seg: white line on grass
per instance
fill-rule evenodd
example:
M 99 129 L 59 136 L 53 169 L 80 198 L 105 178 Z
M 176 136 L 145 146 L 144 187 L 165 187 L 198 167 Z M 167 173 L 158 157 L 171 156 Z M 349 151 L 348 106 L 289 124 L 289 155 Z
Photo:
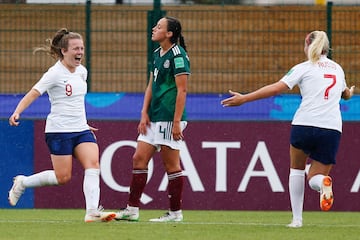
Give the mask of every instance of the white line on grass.
M 280 223 L 276 224 L 272 223 L 266 223 L 244 222 L 186 222 L 182 222 L 156 223 L 144 221 L 137 222 L 119 221 L 112 221 L 120 224 L 157 224 L 162 225 L 160 224 L 165 224 L 188 225 L 228 225 L 251 226 L 271 227 L 276 226 L 286 226 L 286 224 L 282 224 Z M 11 224 L 12 223 L 24 223 L 55 224 L 69 224 L 80 223 L 80 221 L 74 220 L 5 220 L 0 220 L 0 224 L 3 223 Z M 339 224 L 304 224 L 304 227 L 320 227 L 343 228 L 360 228 L 360 225 L 347 224 L 343 225 Z M 86 224 L 97 224 L 95 223 L 83 223 Z M 111 224 L 110 222 L 106 224 Z

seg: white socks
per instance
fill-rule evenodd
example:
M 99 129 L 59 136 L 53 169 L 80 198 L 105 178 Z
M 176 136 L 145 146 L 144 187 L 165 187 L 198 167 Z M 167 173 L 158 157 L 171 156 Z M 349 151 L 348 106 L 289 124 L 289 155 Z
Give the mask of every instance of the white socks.
M 100 169 L 86 169 L 84 178 L 83 183 L 83 190 L 85 198 L 86 206 L 86 211 L 97 211 L 100 198 Z M 41 172 L 25 177 L 22 183 L 25 188 L 31 188 L 44 186 L 48 186 L 59 185 L 54 170 L 46 170 Z
M 46 170 L 41 172 L 25 177 L 23 181 L 23 186 L 26 188 L 32 188 L 36 187 L 47 186 L 58 185 L 58 182 L 54 170 Z
M 321 174 L 318 174 L 314 176 L 309 180 L 309 186 L 314 190 L 318 192 L 320 192 L 320 191 L 322 184 L 323 180 L 325 176 Z
M 302 221 L 302 217 L 305 186 L 305 170 L 291 169 L 290 168 L 289 181 L 289 189 L 291 205 L 293 217 L 293 220 L 298 220 Z M 318 174 L 314 176 L 308 182 L 310 187 L 314 190 L 319 192 L 320 191 L 324 175 L 320 174 Z
M 301 170 L 295 169 L 290 168 L 289 181 L 289 189 L 291 205 L 293 217 L 293 220 L 298 220 L 302 221 L 303 203 L 304 199 L 305 179 L 305 170 Z
M 83 183 L 83 190 L 85 198 L 86 205 L 86 209 L 87 213 L 89 213 L 97 210 L 98 208 L 100 197 L 100 171 L 101 170 L 92 168 L 93 169 L 86 169 L 85 172 Z

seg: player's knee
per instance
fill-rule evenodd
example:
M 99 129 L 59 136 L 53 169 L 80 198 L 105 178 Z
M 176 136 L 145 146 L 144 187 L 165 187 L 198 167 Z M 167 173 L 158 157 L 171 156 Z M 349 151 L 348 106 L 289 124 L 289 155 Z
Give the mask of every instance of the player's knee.
M 134 154 L 133 159 L 132 157 L 133 163 L 133 168 L 136 169 L 145 169 L 147 168 L 148 160 L 141 156 L 137 154 Z
M 67 183 L 71 180 L 71 175 L 65 175 L 61 176 L 57 176 L 57 180 L 59 185 L 63 185 Z

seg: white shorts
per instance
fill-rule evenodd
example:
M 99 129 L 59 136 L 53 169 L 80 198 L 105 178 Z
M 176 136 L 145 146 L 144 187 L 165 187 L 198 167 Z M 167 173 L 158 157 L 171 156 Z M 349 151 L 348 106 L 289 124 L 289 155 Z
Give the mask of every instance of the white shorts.
M 180 144 L 182 140 L 175 141 L 173 138 L 172 133 L 172 126 L 173 122 L 151 122 L 149 127 L 147 127 L 147 131 L 146 135 L 140 134 L 137 139 L 139 141 L 145 142 L 152 145 L 156 147 L 157 151 L 160 151 L 160 146 L 163 145 L 168 146 L 173 149 L 180 150 Z M 180 124 L 182 132 L 186 127 L 187 125 L 187 121 L 181 121 Z

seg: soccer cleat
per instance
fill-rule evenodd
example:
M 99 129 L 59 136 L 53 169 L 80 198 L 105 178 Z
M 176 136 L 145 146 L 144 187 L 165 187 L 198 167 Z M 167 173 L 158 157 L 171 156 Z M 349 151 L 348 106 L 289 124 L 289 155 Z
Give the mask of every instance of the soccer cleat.
M 301 228 L 302 226 L 302 220 L 293 220 L 290 224 L 286 225 L 288 228 Z
M 17 203 L 22 194 L 24 193 L 25 189 L 22 182 L 25 177 L 26 176 L 21 175 L 17 175 L 19 176 L 14 177 L 12 187 L 9 192 L 8 199 L 11 206 L 15 206 Z
M 321 187 L 320 196 L 320 207 L 322 211 L 328 211 L 332 207 L 334 199 L 332 189 L 332 180 L 330 176 L 325 176 Z
M 111 221 L 115 218 L 116 214 L 115 212 L 100 212 L 102 213 L 86 214 L 85 217 L 85 222 L 107 222 Z
M 133 207 L 128 205 L 126 208 L 120 209 L 120 211 L 116 213 L 115 220 L 120 221 L 118 220 L 133 221 L 139 221 L 139 208 L 137 207 Z
M 115 218 L 116 214 L 115 212 L 106 212 L 102 211 L 104 210 L 102 206 L 99 206 L 99 207 L 96 211 L 89 213 L 86 214 L 85 217 L 84 221 L 88 223 L 89 222 L 107 222 L 111 221 Z
M 183 216 L 181 212 L 182 211 L 178 212 L 169 211 L 162 216 L 158 218 L 151 219 L 148 221 L 153 222 L 182 222 L 183 220 Z

